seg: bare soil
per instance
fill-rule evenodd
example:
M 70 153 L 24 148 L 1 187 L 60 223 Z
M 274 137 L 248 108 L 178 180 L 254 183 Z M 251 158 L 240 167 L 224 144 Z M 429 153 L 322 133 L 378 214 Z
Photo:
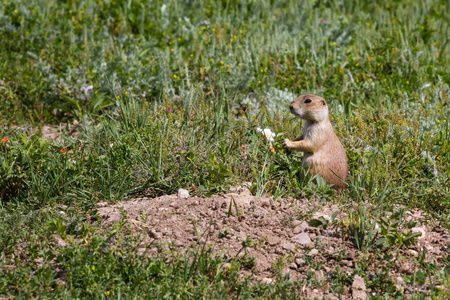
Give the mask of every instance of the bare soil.
M 435 262 L 438 267 L 443 265 L 450 257 L 446 250 L 450 240 L 450 233 L 437 224 L 432 224 L 424 214 L 417 210 L 408 210 L 405 216 L 419 223 L 414 230 L 423 232 L 416 244 L 408 249 L 400 248 L 398 256 L 393 256 L 392 261 L 381 261 L 375 253 L 359 251 L 345 231 L 343 225 L 327 228 L 309 226 L 309 220 L 322 218 L 330 220 L 333 212 L 340 211 L 337 217 L 344 225 L 348 217 L 348 212 L 355 211 L 354 206 L 304 199 L 279 199 L 275 201 L 270 197 L 254 197 L 245 186 L 227 194 L 213 196 L 209 198 L 193 197 L 180 197 L 176 195 L 167 195 L 155 198 L 138 198 L 110 205 L 106 203 L 99 203 L 98 213 L 104 221 L 105 226 L 109 226 L 122 220 L 124 215 L 130 223 L 131 230 L 130 234 L 141 233 L 145 237 L 141 245 L 140 252 L 152 256 L 157 256 L 161 248 L 154 245 L 182 251 L 206 243 L 215 255 L 221 255 L 226 258 L 245 257 L 255 257 L 254 261 L 242 272 L 242 276 L 253 274 L 255 279 L 267 284 L 273 283 L 278 272 L 289 273 L 291 280 L 312 278 L 316 285 L 304 285 L 302 292 L 306 298 L 324 297 L 328 299 L 336 299 L 329 288 L 331 279 L 336 278 L 336 267 L 349 278 L 338 296 L 342 299 L 364 299 L 366 294 L 373 292 L 365 287 L 370 284 L 356 274 L 355 269 L 358 264 L 367 263 L 369 274 L 367 281 L 389 265 L 389 275 L 393 278 L 398 289 L 402 289 L 407 294 L 416 292 L 418 288 L 405 283 L 405 276 L 412 275 L 417 269 L 417 261 L 424 252 L 426 261 Z M 310 238 L 310 242 L 292 238 L 301 234 Z M 420 291 L 429 295 L 429 285 L 420 286 Z M 243 246 L 245 240 L 248 247 Z

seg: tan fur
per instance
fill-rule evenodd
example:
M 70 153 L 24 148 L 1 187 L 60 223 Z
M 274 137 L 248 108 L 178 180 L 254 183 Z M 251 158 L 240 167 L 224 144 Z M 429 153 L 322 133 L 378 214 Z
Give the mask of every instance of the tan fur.
M 346 153 L 335 132 L 329 119 L 329 110 L 326 102 L 322 97 L 311 94 L 305 94 L 299 96 L 295 101 L 290 104 L 290 111 L 301 119 L 305 120 L 302 135 L 292 141 L 285 139 L 282 145 L 287 149 L 304 152 L 302 164 L 305 167 L 310 167 L 309 175 L 313 176 L 317 174 L 321 177 L 329 184 L 333 184 L 336 189 L 341 189 L 346 186 L 342 180 L 346 181 L 348 169 Z M 306 99 L 311 99 L 311 103 L 305 103 Z

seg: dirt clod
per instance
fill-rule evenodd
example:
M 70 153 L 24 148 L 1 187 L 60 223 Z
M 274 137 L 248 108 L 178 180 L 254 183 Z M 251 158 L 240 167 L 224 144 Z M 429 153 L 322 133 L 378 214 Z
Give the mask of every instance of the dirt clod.
M 366 287 L 364 279 L 358 275 L 355 275 L 354 280 L 352 284 L 352 295 L 353 299 L 360 299 L 365 300 L 367 296 L 366 293 Z

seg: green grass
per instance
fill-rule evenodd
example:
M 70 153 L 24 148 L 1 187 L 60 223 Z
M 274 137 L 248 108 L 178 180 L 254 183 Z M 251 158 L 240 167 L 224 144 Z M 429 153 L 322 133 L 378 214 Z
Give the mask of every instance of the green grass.
M 178 270 L 187 267 L 181 258 L 145 260 L 137 255 L 132 243 L 113 244 L 100 229 L 100 224 L 82 225 L 99 201 L 115 202 L 150 191 L 152 195 L 170 194 L 182 186 L 204 196 L 223 191 L 243 181 L 252 181 L 254 194 L 268 193 L 276 196 L 315 197 L 358 203 L 367 201 L 378 205 L 380 212 L 393 210 L 393 204 L 401 203 L 422 209 L 446 227 L 450 227 L 449 50 L 449 7 L 445 1 L 321 1 L 92 1 L 4 1 L 0 4 L 0 138 L 7 137 L 9 142 L 0 141 L 0 216 L 7 229 L 2 232 L 0 295 L 24 297 L 105 297 L 107 290 L 116 297 L 130 298 L 144 294 L 156 296 L 222 297 L 226 295 L 249 297 L 274 297 L 281 292 L 295 296 L 295 283 L 280 279 L 274 287 L 252 286 L 249 282 L 235 283 L 232 288 L 223 282 L 238 282 L 238 261 L 234 273 L 217 272 L 218 260 L 200 252 L 194 253 L 201 261 L 189 279 Z M 288 111 L 288 103 L 305 92 L 321 94 L 328 100 L 336 130 L 347 151 L 351 173 L 348 190 L 338 196 L 327 186 L 315 186 L 301 180 L 301 154 L 287 156 L 281 146 L 282 139 L 297 136 L 302 126 Z M 62 142 L 48 142 L 31 133 L 30 125 L 41 130 L 44 124 L 65 124 L 78 120 L 79 140 L 64 135 Z M 74 241 L 68 248 L 62 249 L 43 242 L 55 233 L 55 227 Z M 271 146 L 255 128 L 271 128 L 277 135 Z M 96 267 L 97 272 L 87 272 L 92 265 L 104 265 L 107 270 Z M 162 277 L 152 281 L 156 269 L 163 271 Z M 32 263 L 38 256 L 45 260 L 42 266 Z M 57 278 L 65 277 L 66 285 L 58 285 Z M 68 219 L 57 215 L 60 210 L 67 212 Z M 6 268 L 14 260 L 14 273 Z M 125 239 L 119 231 L 110 234 Z M 86 235 L 89 240 L 77 245 Z M 138 284 L 141 275 L 145 284 Z

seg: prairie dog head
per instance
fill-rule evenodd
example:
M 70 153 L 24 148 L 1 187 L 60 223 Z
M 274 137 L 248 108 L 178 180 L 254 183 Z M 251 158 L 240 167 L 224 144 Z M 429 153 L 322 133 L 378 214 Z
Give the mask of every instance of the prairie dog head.
M 326 101 L 321 97 L 317 95 L 308 94 L 301 95 L 294 101 L 290 105 L 290 112 L 304 120 L 309 120 L 318 122 L 327 119 L 329 115 L 328 107 Z

